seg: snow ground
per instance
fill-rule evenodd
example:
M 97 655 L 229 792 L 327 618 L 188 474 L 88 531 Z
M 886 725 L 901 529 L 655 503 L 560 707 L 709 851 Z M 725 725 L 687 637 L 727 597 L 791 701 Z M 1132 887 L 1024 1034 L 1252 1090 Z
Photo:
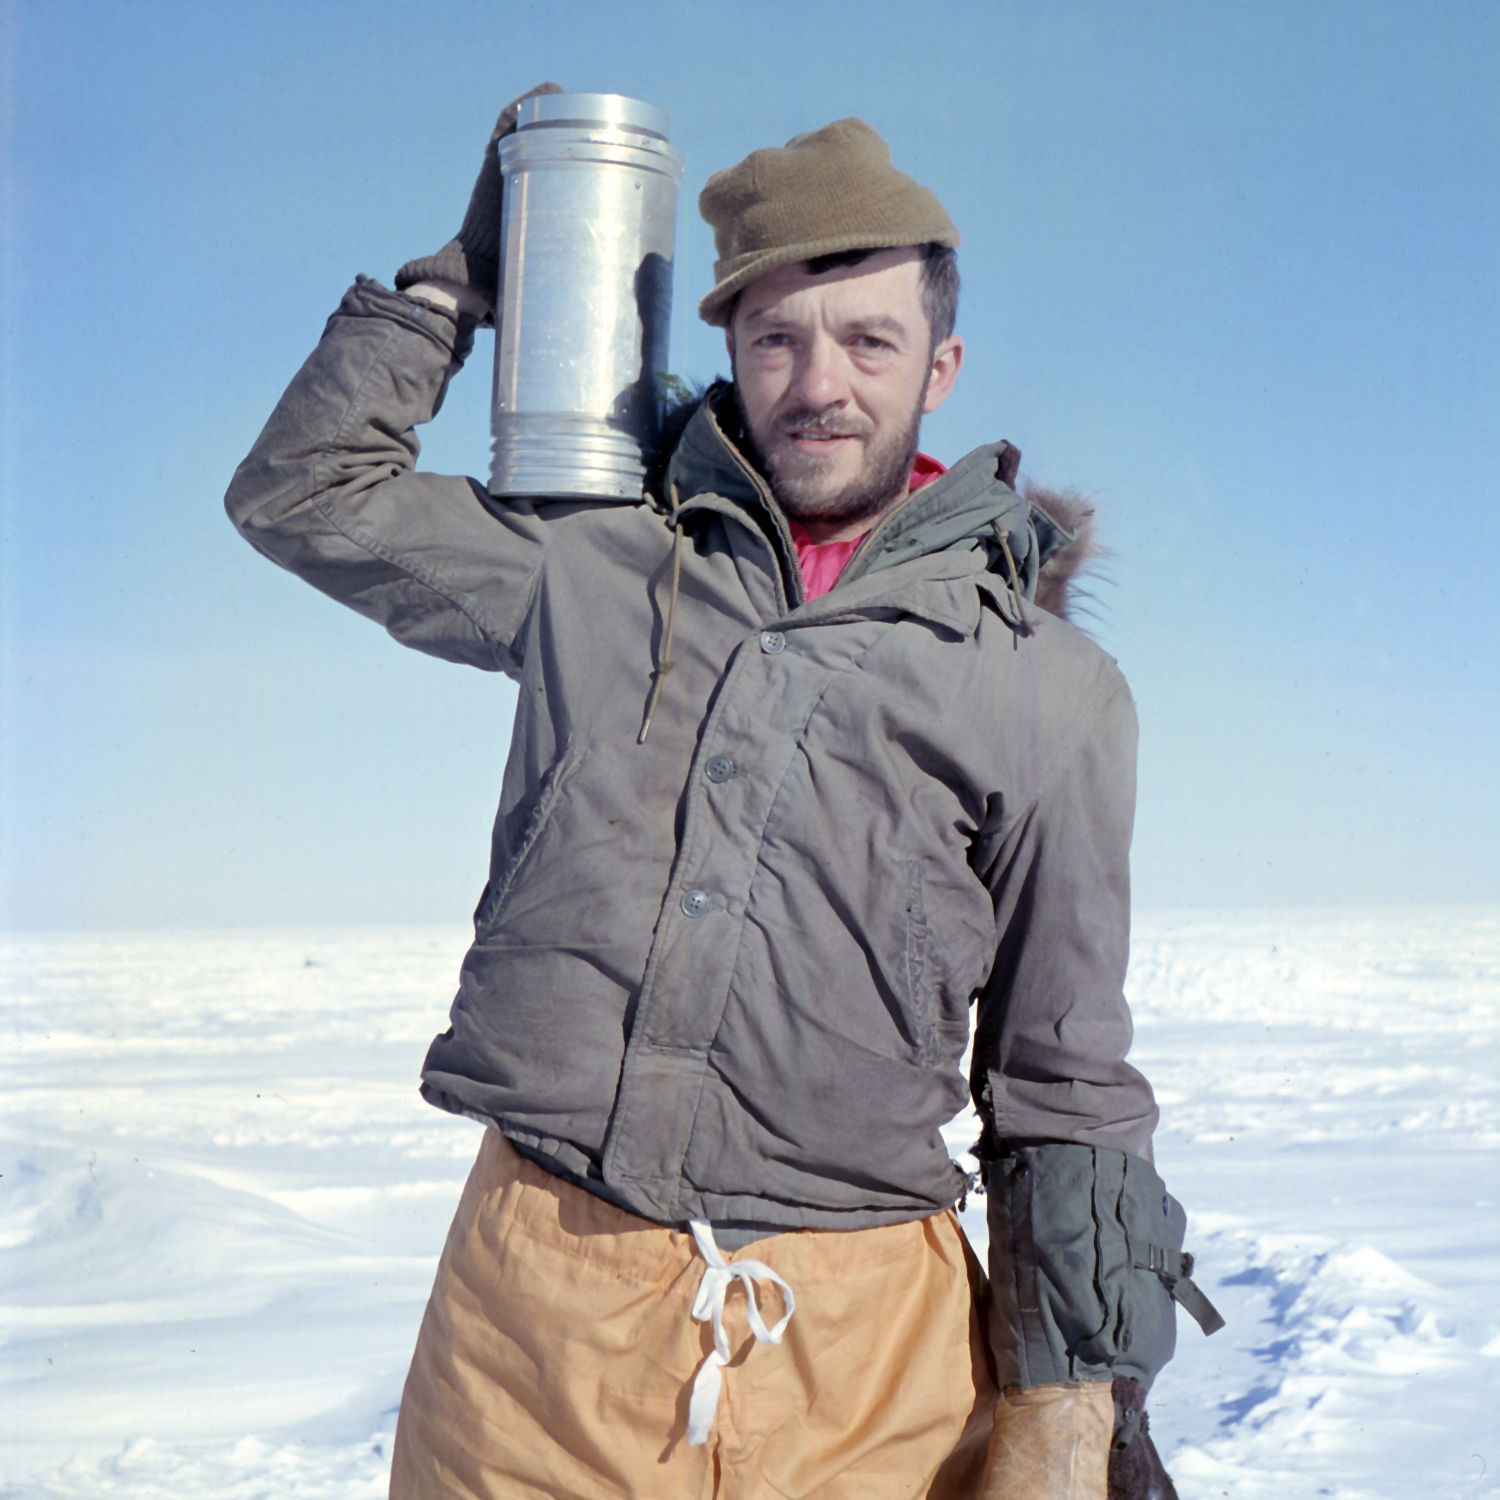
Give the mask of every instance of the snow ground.
M 401 1382 L 440 1245 L 479 1131 L 420 1103 L 414 1081 L 427 1040 L 441 1027 L 466 935 L 459 929 L 23 937 L 0 942 L 0 1493 L 36 1500 L 81 1496 L 381 1497 Z M 1230 1324 L 1210 1341 L 1181 1316 L 1178 1356 L 1156 1385 L 1152 1428 L 1184 1497 L 1489 1497 L 1500 1490 L 1500 909 L 1342 913 L 1152 914 L 1139 918 L 1131 980 L 1139 1061 L 1164 1105 L 1157 1164 L 1189 1211 L 1200 1280 Z M 983 1241 L 983 1204 L 970 1201 L 965 1227 Z

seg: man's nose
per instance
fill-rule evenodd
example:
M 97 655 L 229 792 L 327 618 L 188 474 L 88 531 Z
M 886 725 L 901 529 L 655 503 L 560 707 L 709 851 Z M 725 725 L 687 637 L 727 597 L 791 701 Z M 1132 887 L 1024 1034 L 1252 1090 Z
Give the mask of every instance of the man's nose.
M 841 351 L 836 341 L 827 337 L 816 337 L 805 346 L 795 374 L 794 393 L 799 402 L 820 411 L 841 406 L 847 402 L 850 394 Z

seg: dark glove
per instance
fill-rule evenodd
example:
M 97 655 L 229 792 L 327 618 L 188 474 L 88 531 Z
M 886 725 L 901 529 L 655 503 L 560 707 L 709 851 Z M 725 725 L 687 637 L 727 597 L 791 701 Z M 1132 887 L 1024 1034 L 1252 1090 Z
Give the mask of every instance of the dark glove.
M 512 101 L 501 111 L 485 152 L 483 162 L 459 234 L 434 255 L 408 261 L 397 273 L 395 286 L 399 291 L 425 280 L 440 280 L 470 287 L 494 307 L 498 297 L 502 185 L 502 177 L 498 157 L 498 142 L 516 130 L 520 105 L 533 96 L 563 92 L 558 84 L 545 82 Z
M 1116 1376 L 1112 1383 L 1115 1423 L 1108 1464 L 1107 1500 L 1178 1500 L 1178 1495 L 1149 1433 L 1149 1422 L 1145 1410 L 1146 1390 L 1137 1380 Z

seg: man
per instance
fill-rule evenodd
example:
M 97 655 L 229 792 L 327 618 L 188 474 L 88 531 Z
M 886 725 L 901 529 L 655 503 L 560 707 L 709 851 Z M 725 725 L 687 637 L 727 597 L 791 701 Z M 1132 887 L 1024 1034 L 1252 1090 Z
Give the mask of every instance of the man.
M 501 186 L 495 144 L 514 125 L 519 101 L 503 111 L 458 239 L 398 273 L 395 293 L 360 278 L 235 477 L 226 505 L 251 543 L 418 649 L 516 677 L 521 691 L 486 883 L 450 1020 L 422 1071 L 428 1100 L 490 1124 L 447 1242 L 403 1397 L 392 1495 L 1104 1496 L 1112 1431 L 1128 1444 L 1146 1387 L 1172 1348 L 1183 1217 L 1149 1164 L 1156 1111 L 1147 1082 L 1125 1062 L 1131 1028 L 1124 996 L 1136 720 L 1112 660 L 1035 601 L 1039 579 L 1067 530 L 1012 489 L 1019 454 L 1001 442 L 944 469 L 916 451 L 920 418 L 947 399 L 964 361 L 954 322 L 957 232 L 935 197 L 894 169 L 883 141 L 859 121 L 841 121 L 712 177 L 700 200 L 721 254 L 701 315 L 725 331 L 734 384 L 712 387 L 680 432 L 654 493 L 641 503 L 492 500 L 479 483 L 416 472 L 417 439 L 494 305 Z M 992 1239 L 987 1286 L 951 1211 L 968 1184 L 939 1135 L 965 1100 L 959 1065 L 978 998 L 973 1074 Z

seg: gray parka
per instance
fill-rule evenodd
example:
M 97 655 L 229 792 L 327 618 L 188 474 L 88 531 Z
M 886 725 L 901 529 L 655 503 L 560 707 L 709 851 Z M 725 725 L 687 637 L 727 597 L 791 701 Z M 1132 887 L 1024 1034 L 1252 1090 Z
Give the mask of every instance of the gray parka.
M 939 1131 L 967 1102 L 960 1064 L 978 997 L 971 1089 L 987 1127 L 1000 1373 L 1024 1383 L 1145 1373 L 1161 1359 L 1123 1355 L 1125 1325 L 1172 1319 L 1161 1281 L 1133 1265 L 1132 1243 L 1181 1244 L 1180 1214 L 1148 1164 L 1156 1111 L 1148 1084 L 1125 1060 L 1132 1029 L 1124 995 L 1136 727 L 1132 698 L 1113 660 L 1065 622 L 1024 601 L 1052 533 L 1008 482 L 1007 445 L 979 449 L 882 518 L 828 595 L 806 602 L 786 521 L 732 438 L 732 403 L 705 402 L 672 455 L 662 504 L 492 500 L 478 482 L 417 472 L 414 426 L 432 418 L 472 342 L 468 324 L 362 278 L 348 294 L 235 477 L 225 504 L 252 545 L 419 650 L 515 677 L 520 696 L 485 886 L 447 1031 L 431 1044 L 421 1087 L 434 1104 L 495 1123 L 528 1154 L 632 1212 L 669 1225 L 705 1217 L 719 1226 L 855 1228 L 925 1216 L 950 1206 L 966 1184 Z M 639 742 L 647 697 L 662 677 L 649 737 Z M 1040 1212 L 1051 1184 L 1068 1184 L 1063 1209 Z M 1050 1218 L 1072 1224 L 1049 1250 Z

